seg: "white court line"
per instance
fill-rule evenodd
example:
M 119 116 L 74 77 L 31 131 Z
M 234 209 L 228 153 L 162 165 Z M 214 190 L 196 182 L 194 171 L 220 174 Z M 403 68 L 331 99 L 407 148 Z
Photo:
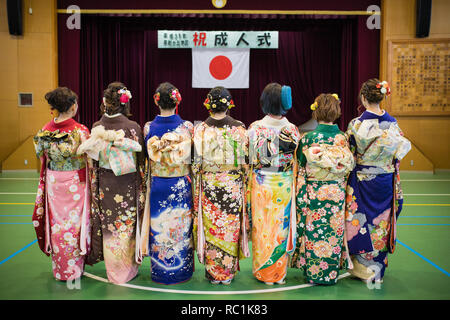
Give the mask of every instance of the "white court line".
M 128 284 L 117 284 L 116 285 L 130 288 L 135 289 L 168 293 L 188 294 L 207 295 L 222 295 L 249 294 L 268 293 L 286 291 L 300 289 L 315 286 L 315 284 L 305 284 L 294 286 L 276 288 L 268 289 L 252 290 L 230 291 L 205 291 L 183 290 L 169 289 L 148 287 L 136 285 Z M 100 281 L 105 283 L 109 283 L 113 284 L 106 279 L 86 272 L 82 274 L 95 280 Z M 348 273 L 343 274 L 338 277 L 338 280 L 350 276 L 350 273 L 346 272 Z
M 450 196 L 450 194 L 402 194 L 405 196 Z

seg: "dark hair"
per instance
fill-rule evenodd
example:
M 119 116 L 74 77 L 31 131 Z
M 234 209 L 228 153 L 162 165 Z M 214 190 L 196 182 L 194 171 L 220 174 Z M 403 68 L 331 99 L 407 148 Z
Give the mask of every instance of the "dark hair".
M 278 115 L 283 115 L 287 113 L 287 110 L 284 110 L 282 105 L 281 98 L 281 92 L 282 86 L 277 83 L 269 83 L 264 89 L 260 97 L 260 103 L 263 113 L 267 115 L 267 114 Z
M 167 110 L 174 109 L 176 106 L 176 102 L 172 97 L 172 91 L 174 90 L 178 90 L 175 86 L 168 82 L 164 82 L 159 85 L 155 92 L 155 95 L 159 93 L 159 97 L 158 106 L 162 109 Z
M 101 107 L 101 112 L 110 115 L 121 113 L 129 118 L 131 116 L 130 111 L 130 103 L 129 101 L 124 104 L 123 105 L 120 101 L 121 94 L 117 91 L 127 87 L 123 83 L 119 82 L 111 82 L 108 86 L 104 91 L 104 97 L 106 101 L 107 105 L 102 102 Z
M 207 97 L 210 101 L 210 109 L 209 109 L 211 113 L 218 113 L 223 112 L 229 109 L 229 103 L 232 99 L 231 92 L 230 94 L 229 90 L 221 86 L 217 86 L 217 87 L 212 88 L 207 95 Z M 223 102 L 221 101 L 224 97 L 227 101 L 228 102 Z
M 71 107 L 73 105 L 78 101 L 78 97 L 73 91 L 66 87 L 59 87 L 45 94 L 45 98 L 51 107 L 52 111 L 56 109 L 59 113 L 64 113 L 68 111 Z
M 381 81 L 375 78 L 372 78 L 362 84 L 359 94 L 359 96 L 360 100 L 363 95 L 369 103 L 379 103 L 385 98 L 385 94 L 380 91 L 380 88 L 377 88 L 377 83 L 378 85 Z
M 312 114 L 312 118 L 318 121 L 329 122 L 333 122 L 341 116 L 340 100 L 336 99 L 332 94 L 320 94 L 314 101 L 317 102 L 317 106 L 315 110 L 314 110 Z

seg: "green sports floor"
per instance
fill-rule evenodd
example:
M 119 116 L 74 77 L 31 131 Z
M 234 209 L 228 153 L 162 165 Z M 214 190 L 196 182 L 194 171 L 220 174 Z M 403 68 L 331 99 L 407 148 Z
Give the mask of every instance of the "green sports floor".
M 401 172 L 403 190 L 405 195 L 405 205 L 398 222 L 398 239 L 396 253 L 390 257 L 383 284 L 378 287 L 369 288 L 366 284 L 342 272 L 340 281 L 334 286 L 314 286 L 306 284 L 300 270 L 289 268 L 285 284 L 270 286 L 258 282 L 251 274 L 251 258 L 242 260 L 240 271 L 231 285 L 212 285 L 204 278 L 204 267 L 196 261 L 194 277 L 186 283 L 168 286 L 153 283 L 150 278 L 150 265 L 148 257 L 140 268 L 139 275 L 127 284 L 122 286 L 107 283 L 104 263 L 86 267 L 81 282 L 70 289 L 66 283 L 54 280 L 51 270 L 51 259 L 43 254 L 39 249 L 35 239 L 35 234 L 31 219 L 38 177 L 37 172 L 2 172 L 0 176 L 0 300 L 21 299 L 69 300 L 76 299 L 167 300 L 317 300 L 355 299 L 362 300 L 413 300 L 417 299 L 450 300 L 450 172 L 439 172 L 435 174 Z

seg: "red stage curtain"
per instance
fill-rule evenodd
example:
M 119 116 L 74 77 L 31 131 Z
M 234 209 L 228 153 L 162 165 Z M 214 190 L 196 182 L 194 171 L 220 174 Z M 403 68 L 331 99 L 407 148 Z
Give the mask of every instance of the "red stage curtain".
M 131 101 L 133 118 L 142 125 L 157 114 L 157 107 L 153 104 L 152 95 L 160 82 L 169 81 L 179 88 L 183 98 L 180 108 L 180 117 L 191 121 L 204 120 L 208 114 L 202 104 L 208 89 L 191 89 L 191 49 L 157 49 L 157 29 L 223 30 L 279 30 L 279 50 L 252 49 L 250 56 L 250 89 L 231 89 L 237 107 L 232 109 L 231 115 L 248 125 L 263 116 L 259 106 L 259 97 L 265 85 L 273 81 L 292 86 L 294 109 L 287 114 L 289 120 L 298 125 L 310 119 L 311 113 L 309 107 L 316 96 L 323 92 L 338 93 L 341 98 L 343 114 L 338 122 L 342 130 L 357 113 L 357 96 L 361 82 L 369 78 L 378 76 L 379 31 L 366 29 L 365 24 L 366 17 L 335 17 L 331 19 L 281 19 L 248 19 L 223 17 L 212 19 L 169 17 L 124 18 L 93 15 L 83 15 L 81 30 L 68 30 L 65 26 L 65 15 L 59 15 L 59 83 L 71 88 L 80 95 L 80 121 L 90 127 L 99 117 L 99 106 L 101 102 L 103 89 L 111 82 L 116 80 L 124 82 L 134 95 Z

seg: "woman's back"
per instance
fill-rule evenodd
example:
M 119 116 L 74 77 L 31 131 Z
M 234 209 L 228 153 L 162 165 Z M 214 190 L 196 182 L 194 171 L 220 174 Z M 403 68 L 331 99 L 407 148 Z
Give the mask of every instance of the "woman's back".
M 288 171 L 292 169 L 292 162 L 296 148 L 300 139 L 300 134 L 297 127 L 291 123 L 286 118 L 276 119 L 267 116 L 251 124 L 248 131 L 250 148 L 249 154 L 250 162 L 255 169 L 270 168 L 275 168 L 276 171 Z
M 411 143 L 404 137 L 402 132 L 398 125 L 397 121 L 385 111 L 382 115 L 378 115 L 369 111 L 365 111 L 361 116 L 352 120 L 348 127 L 347 133 L 350 139 L 350 144 L 355 148 L 357 165 L 372 166 L 384 169 L 387 172 L 394 172 L 393 164 L 395 159 L 400 160 L 408 153 L 411 148 Z
M 84 157 L 76 154 L 80 144 L 89 137 L 89 130 L 84 126 L 72 119 L 67 119 L 67 120 L 57 123 L 53 120 L 46 124 L 37 134 L 34 138 L 34 140 L 37 156 L 40 157 L 45 153 L 49 160 L 48 167 L 50 170 L 63 171 L 79 170 L 85 167 L 85 161 Z

